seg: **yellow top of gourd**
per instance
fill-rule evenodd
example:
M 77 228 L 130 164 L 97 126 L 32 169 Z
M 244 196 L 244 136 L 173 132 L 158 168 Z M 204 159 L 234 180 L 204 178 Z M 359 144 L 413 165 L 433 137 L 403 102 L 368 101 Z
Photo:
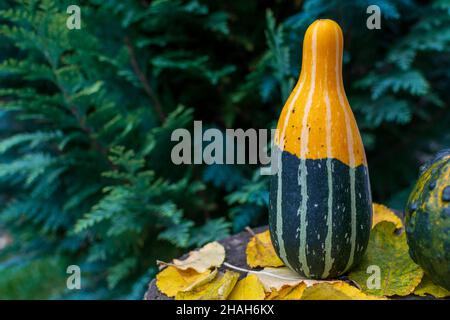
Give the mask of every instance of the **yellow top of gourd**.
M 337 159 L 350 166 L 355 167 L 362 164 L 367 165 L 363 145 L 356 122 L 346 97 L 342 79 L 342 67 L 343 37 L 341 29 L 337 23 L 328 19 L 319 19 L 310 25 L 305 34 L 303 44 L 302 70 L 298 81 L 283 109 L 279 119 L 275 143 L 283 150 L 296 155 L 299 159 L 317 159 L 332 158 Z

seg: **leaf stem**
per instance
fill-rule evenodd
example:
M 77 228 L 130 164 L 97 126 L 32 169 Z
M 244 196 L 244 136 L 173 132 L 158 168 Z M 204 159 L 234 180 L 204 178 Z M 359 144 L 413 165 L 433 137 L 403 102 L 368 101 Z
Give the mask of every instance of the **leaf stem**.
M 293 278 L 285 277 L 268 272 L 264 271 L 249 270 L 247 269 L 235 266 L 226 262 L 222 263 L 228 268 L 243 272 L 254 274 L 262 274 L 276 278 L 284 280 L 296 281 L 300 281 L 307 280 L 309 279 L 297 278 Z
M 133 70 L 138 78 L 146 93 L 154 104 L 154 107 L 161 121 L 161 122 L 165 122 L 166 116 L 162 108 L 162 106 L 153 89 L 150 85 L 146 78 L 137 61 L 135 51 L 128 37 L 125 37 L 125 44 L 127 48 L 129 54 L 131 66 L 132 66 Z

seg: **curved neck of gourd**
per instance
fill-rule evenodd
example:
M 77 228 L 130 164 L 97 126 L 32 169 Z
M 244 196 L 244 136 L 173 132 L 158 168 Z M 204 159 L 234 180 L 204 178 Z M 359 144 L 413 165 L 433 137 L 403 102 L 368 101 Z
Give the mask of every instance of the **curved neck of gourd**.
M 304 40 L 303 46 L 302 69 L 299 81 L 304 83 L 306 87 L 310 87 L 314 84 L 315 89 L 326 90 L 344 90 L 342 76 L 342 63 L 343 39 L 341 30 L 332 25 L 317 23 L 306 34 Z

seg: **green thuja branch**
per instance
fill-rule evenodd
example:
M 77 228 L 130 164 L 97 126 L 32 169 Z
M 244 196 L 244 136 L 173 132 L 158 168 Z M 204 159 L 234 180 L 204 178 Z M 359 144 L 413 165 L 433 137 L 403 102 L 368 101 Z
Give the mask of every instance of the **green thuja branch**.
M 166 116 L 162 109 L 161 104 L 154 91 L 147 80 L 145 75 L 140 68 L 136 58 L 135 51 L 128 37 L 125 37 L 125 44 L 127 48 L 130 58 L 130 62 L 133 68 L 133 69 L 142 85 L 146 93 L 154 104 L 156 111 L 159 117 L 162 122 L 166 119 Z
M 450 144 L 448 128 L 450 21 L 448 1 L 374 1 L 382 10 L 381 30 L 368 30 L 365 25 L 367 1 L 309 0 L 298 2 L 269 1 L 266 6 L 256 2 L 187 0 L 125 1 L 80 1 L 82 25 L 81 30 L 68 30 L 66 26 L 68 1 L 44 0 L 0 1 L 0 201 L 0 234 L 6 232 L 13 240 L 0 254 L 0 296 L 6 297 L 67 298 L 124 298 L 141 299 L 149 281 L 157 273 L 156 259 L 169 261 L 187 250 L 252 226 L 266 225 L 270 177 L 260 176 L 260 167 L 253 165 L 174 165 L 171 160 L 172 132 L 180 128 L 191 130 L 193 120 L 203 120 L 203 128 L 274 128 L 280 112 L 300 72 L 303 35 L 309 24 L 320 18 L 332 18 L 341 25 L 345 37 L 343 71 L 345 88 L 365 144 L 374 200 L 401 209 L 415 179 L 419 163 L 439 149 Z M 83 275 L 83 291 L 67 291 L 56 271 L 54 280 L 37 276 L 35 270 L 59 270 L 63 272 L 69 264 L 79 264 Z

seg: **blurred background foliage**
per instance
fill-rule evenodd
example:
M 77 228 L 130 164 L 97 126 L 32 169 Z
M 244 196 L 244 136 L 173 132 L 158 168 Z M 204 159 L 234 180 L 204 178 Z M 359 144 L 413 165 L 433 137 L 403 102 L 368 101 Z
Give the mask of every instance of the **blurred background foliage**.
M 171 131 L 184 127 L 192 130 L 193 120 L 202 120 L 205 126 L 220 128 L 273 128 L 282 107 L 299 74 L 303 33 L 316 18 L 334 18 L 343 28 L 345 39 L 344 74 L 346 91 L 362 132 L 368 158 L 374 200 L 401 209 L 417 175 L 419 165 L 436 151 L 450 144 L 449 80 L 450 60 L 450 1 L 383 0 L 379 1 L 307 0 L 303 1 L 103 0 L 66 1 L 48 0 L 3 0 L 0 4 L 0 289 L 0 298 L 141 299 L 148 283 L 156 271 L 155 259 L 168 260 L 191 248 L 242 230 L 246 226 L 267 224 L 268 180 L 255 165 L 173 165 L 170 160 Z M 82 272 L 82 290 L 66 290 L 66 267 L 71 264 L 80 265 Z M 367 7 L 376 3 L 382 10 L 381 30 L 366 29 Z M 81 6 L 81 30 L 66 29 L 67 7 L 70 3 Z

